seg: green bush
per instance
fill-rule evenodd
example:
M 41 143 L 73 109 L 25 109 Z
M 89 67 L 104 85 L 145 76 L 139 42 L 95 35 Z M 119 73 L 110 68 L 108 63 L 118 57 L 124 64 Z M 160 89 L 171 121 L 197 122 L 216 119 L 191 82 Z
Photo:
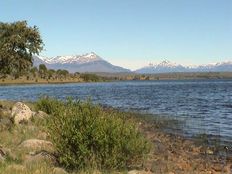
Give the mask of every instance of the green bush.
M 95 82 L 102 81 L 102 78 L 99 76 L 95 74 L 91 74 L 83 73 L 85 74 L 81 74 L 80 77 L 81 78 L 85 81 L 88 82 Z
M 36 102 L 36 110 L 41 110 L 47 113 L 47 114 L 51 114 L 57 112 L 55 111 L 59 111 L 59 107 L 63 106 L 62 105 L 62 104 L 63 103 L 58 100 L 53 98 L 43 97 L 41 99 Z
M 136 124 L 128 120 L 118 112 L 112 111 L 104 111 L 101 107 L 94 105 L 89 102 L 74 101 L 70 99 L 63 102 L 53 99 L 42 99 L 38 101 L 37 107 L 42 110 L 51 114 L 52 116 L 48 122 L 47 127 L 57 151 L 59 158 L 59 163 L 69 169 L 75 169 L 79 170 L 92 169 L 106 170 L 113 169 L 120 169 L 134 166 L 141 165 L 146 156 L 149 152 L 150 148 L 150 144 L 138 130 Z

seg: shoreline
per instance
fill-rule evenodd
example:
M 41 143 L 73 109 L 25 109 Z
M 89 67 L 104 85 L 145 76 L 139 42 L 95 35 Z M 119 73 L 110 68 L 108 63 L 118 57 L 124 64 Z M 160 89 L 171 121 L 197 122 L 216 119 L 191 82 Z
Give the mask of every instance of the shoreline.
M 72 81 L 74 80 L 70 81 L 72 80 L 60 81 L 38 81 L 38 82 L 27 80 L 29 81 L 21 80 L 22 81 L 18 80 L 12 80 L 10 81 L 3 81 L 5 82 L 0 81 L 0 85 L 22 85 L 26 84 L 25 85 L 44 84 L 59 84 L 74 83 L 83 83 L 83 81 L 76 81 L 78 80 L 74 81 L 76 80 Z
M 156 129 L 165 134 L 169 136 L 175 136 L 180 138 L 186 140 L 192 141 L 195 145 L 200 146 L 204 146 L 213 149 L 210 151 L 216 151 L 213 153 L 211 152 L 211 155 L 215 156 L 219 156 L 220 152 L 224 152 L 226 147 L 226 149 L 230 153 L 226 154 L 232 157 L 232 146 L 230 147 L 227 145 L 231 142 L 229 141 L 221 141 L 219 140 L 217 135 L 213 135 L 205 133 L 188 136 L 185 135 L 181 130 L 184 124 L 183 120 L 176 119 L 175 117 L 155 114 L 151 114 L 141 113 L 137 111 L 126 111 L 115 108 L 114 107 L 106 106 L 100 104 L 98 105 L 106 111 L 111 111 L 118 112 L 124 114 L 128 117 L 136 120 L 136 122 L 141 122 L 141 121 L 150 126 L 152 126 Z M 0 110 L 1 108 L 1 104 L 13 105 L 15 103 L 19 100 L 0 99 Z M 28 105 L 34 109 L 34 105 L 38 99 L 35 101 L 20 100 L 19 102 L 22 102 Z M 217 144 L 217 147 L 214 147 L 215 144 Z M 227 143 L 225 144 L 219 144 L 221 143 Z M 176 130 L 172 129 L 175 128 Z
M 133 112 L 128 112 L 122 111 L 112 108 L 106 107 L 102 107 L 106 113 L 112 111 L 122 113 L 125 117 L 125 118 L 134 120 L 136 122 L 141 133 L 152 143 L 153 147 L 151 153 L 148 158 L 146 163 L 144 165 L 144 170 L 152 171 L 155 173 L 165 173 L 172 172 L 180 174 L 190 173 L 199 173 L 203 174 L 208 173 L 214 173 L 226 171 L 230 171 L 232 168 L 232 156 L 218 156 L 215 152 L 218 150 L 213 147 L 210 147 L 205 144 L 201 142 L 197 144 L 193 139 L 189 139 L 179 135 L 172 134 L 165 132 L 165 128 L 170 124 L 176 125 L 180 123 L 176 120 L 167 118 L 163 118 L 160 116 L 155 117 L 150 115 Z M 5 105 L 10 109 L 16 101 L 4 100 L 0 100 L 0 110 Z M 35 102 L 23 102 L 33 110 Z M 0 134 L 1 137 L 1 131 Z
M 228 81 L 232 80 L 232 78 L 180 78 L 182 79 L 174 78 L 163 78 L 163 79 L 156 80 L 158 79 L 150 80 L 114 80 L 96 81 L 83 81 L 73 80 L 55 81 L 37 81 L 39 82 L 31 81 L 26 81 L 24 80 L 20 81 L 16 80 L 6 81 L 0 81 L 0 86 L 15 85 L 33 85 L 50 84 L 63 84 L 80 83 L 96 83 L 113 82 L 125 82 L 141 81 L 141 82 L 145 81 L 149 82 L 150 81 L 183 81 L 200 80 L 204 81 L 205 80 L 228 80 Z

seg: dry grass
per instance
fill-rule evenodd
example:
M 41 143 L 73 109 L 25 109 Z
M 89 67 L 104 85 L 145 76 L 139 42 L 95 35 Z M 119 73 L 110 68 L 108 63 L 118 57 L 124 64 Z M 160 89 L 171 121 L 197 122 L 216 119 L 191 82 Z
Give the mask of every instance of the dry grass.
M 12 79 L 8 78 L 4 79 L 0 79 L 0 85 L 13 84 L 41 84 L 58 83 L 74 83 L 83 82 L 83 79 L 76 77 L 78 78 L 74 78 L 58 79 L 43 79 L 39 78 L 35 79 L 28 79 L 25 77 L 21 77 L 17 79 Z

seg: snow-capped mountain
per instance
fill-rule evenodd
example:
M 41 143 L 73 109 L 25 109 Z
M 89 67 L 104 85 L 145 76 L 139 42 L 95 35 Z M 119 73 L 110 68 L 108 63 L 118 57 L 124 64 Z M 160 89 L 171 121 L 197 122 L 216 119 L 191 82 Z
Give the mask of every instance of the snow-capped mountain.
M 165 60 L 165 61 L 160 62 L 162 63 L 154 64 L 151 63 L 147 66 L 142 68 L 135 71 L 137 73 L 146 73 L 150 74 L 151 73 L 159 73 L 176 72 L 181 72 L 185 71 L 185 67 L 181 65 L 179 65 L 175 63 L 173 63 L 169 61 Z
M 58 63 L 63 64 L 79 64 L 88 63 L 90 62 L 103 60 L 103 59 L 99 57 L 99 56 L 92 52 L 87 54 L 82 55 L 78 55 L 62 56 L 58 56 L 50 58 L 44 59 L 43 59 L 46 63 L 50 64 L 54 64 Z
M 70 72 L 108 72 L 112 73 L 123 72 L 130 72 L 130 70 L 117 66 L 115 66 L 106 61 L 96 54 L 92 52 L 87 54 L 82 55 L 64 56 L 58 56 L 49 58 L 47 57 L 38 56 L 34 56 L 34 66 L 38 66 L 40 64 L 45 64 L 48 68 L 55 69 L 65 69 L 69 71 Z
M 173 63 L 169 61 L 165 60 L 160 63 L 156 64 L 151 64 L 151 63 L 147 66 L 139 69 L 134 72 L 138 73 L 153 74 L 158 73 L 162 73 L 179 72 L 228 72 L 232 72 L 232 61 L 216 63 L 209 64 L 196 66 L 186 66 L 179 64 Z
M 131 72 L 130 70 L 122 67 L 112 65 L 112 64 L 106 61 L 99 56 L 93 52 L 86 54 L 82 55 L 62 56 L 51 57 L 51 58 L 40 56 L 34 56 L 34 66 L 38 66 L 40 64 L 45 64 L 48 68 L 53 69 L 66 69 L 70 72 L 99 72 L 114 73 Z M 232 61 L 213 63 L 204 65 L 192 66 L 186 66 L 168 61 L 169 60 L 165 60 L 161 62 L 154 64 L 150 63 L 149 65 L 134 71 L 134 73 L 149 74 L 161 73 L 184 72 L 232 72 Z

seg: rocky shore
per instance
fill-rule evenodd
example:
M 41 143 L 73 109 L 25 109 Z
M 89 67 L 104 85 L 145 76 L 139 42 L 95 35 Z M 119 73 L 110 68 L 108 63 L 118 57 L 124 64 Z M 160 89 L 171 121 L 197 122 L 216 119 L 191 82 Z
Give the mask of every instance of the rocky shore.
M 9 173 L 31 173 L 42 174 L 47 173 L 60 174 L 75 173 L 75 172 L 66 170 L 58 165 L 57 161 L 56 150 L 53 144 L 50 140 L 50 136 L 43 127 L 43 120 L 50 116 L 42 111 L 37 111 L 32 103 L 28 103 L 4 101 L 0 101 L 0 173 L 8 174 Z M 229 157 L 219 158 L 215 156 L 213 148 L 206 147 L 202 145 L 197 146 L 193 141 L 185 139 L 181 137 L 165 133 L 160 129 L 159 122 L 136 117 L 134 118 L 138 123 L 139 127 L 138 128 L 152 143 L 152 150 L 144 165 L 138 168 L 120 172 L 121 171 L 109 172 L 112 173 L 147 174 L 153 173 L 158 174 L 219 174 L 224 173 L 228 174 L 232 173 L 232 159 Z M 92 171 L 88 173 L 102 173 L 99 171 Z

